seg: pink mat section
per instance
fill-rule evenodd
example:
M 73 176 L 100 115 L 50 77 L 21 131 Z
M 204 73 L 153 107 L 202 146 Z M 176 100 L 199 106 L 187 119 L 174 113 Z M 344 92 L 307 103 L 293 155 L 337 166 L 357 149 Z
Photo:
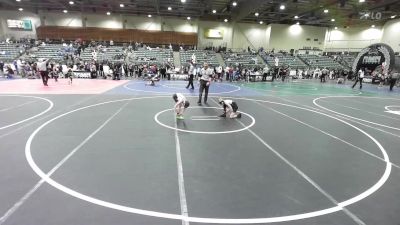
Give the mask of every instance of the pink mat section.
M 112 89 L 118 86 L 128 83 L 130 81 L 124 80 L 117 81 L 111 80 L 106 80 L 78 79 L 74 79 L 72 85 L 69 84 L 67 79 L 59 79 L 57 83 L 53 80 L 49 80 L 48 86 L 44 86 L 41 80 L 37 79 L 32 80 L 22 79 L 13 80 L 3 81 L 0 82 L 0 94 L 98 94 L 103 93 Z

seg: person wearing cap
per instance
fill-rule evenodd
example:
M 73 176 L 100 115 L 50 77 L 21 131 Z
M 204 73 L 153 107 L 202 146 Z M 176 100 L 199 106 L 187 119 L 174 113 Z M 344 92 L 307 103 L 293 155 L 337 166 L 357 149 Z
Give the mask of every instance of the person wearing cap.
M 201 69 L 200 76 L 200 81 L 199 96 L 198 103 L 199 105 L 203 104 L 201 102 L 203 91 L 205 91 L 204 102 L 204 103 L 208 103 L 207 102 L 209 87 L 211 83 L 213 74 L 214 74 L 214 70 L 210 69 L 207 63 L 205 63 L 203 69 Z
M 238 108 L 237 103 L 232 100 L 219 98 L 219 104 L 223 106 L 224 113 L 221 115 L 220 116 L 220 117 L 237 118 L 241 118 L 241 113 L 237 112 Z
M 187 101 L 184 95 L 180 93 L 176 93 L 174 94 L 173 95 L 173 99 L 175 102 L 174 109 L 176 113 L 176 118 L 179 119 L 184 119 L 183 114 L 186 108 L 188 108 L 190 104 L 189 101 Z

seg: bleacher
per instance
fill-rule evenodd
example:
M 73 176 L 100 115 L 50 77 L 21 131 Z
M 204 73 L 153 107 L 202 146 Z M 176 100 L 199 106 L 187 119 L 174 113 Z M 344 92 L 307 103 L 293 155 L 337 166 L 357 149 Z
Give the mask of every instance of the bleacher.
M 105 51 L 103 50 L 97 53 L 97 60 L 102 61 L 112 61 L 110 62 L 120 61 L 120 59 L 117 59 L 116 56 L 124 54 L 123 49 L 123 47 L 119 46 L 111 46 L 107 48 L 106 47 Z
M 19 45 L 13 44 L 0 44 L 0 60 L 3 61 L 9 62 L 15 59 L 21 54 L 26 50 L 22 47 L 19 47 Z
M 140 49 L 137 51 L 133 51 L 134 62 L 139 63 L 148 63 L 153 64 L 160 65 L 164 63 L 169 63 L 167 62 L 173 63 L 173 51 L 170 49 L 161 49 L 155 48 L 157 49 L 150 49 L 152 50 L 144 49 Z
M 275 62 L 275 58 L 276 56 L 279 60 L 279 65 L 287 65 L 292 68 L 304 68 L 308 67 L 302 60 L 295 56 L 287 55 L 288 54 L 277 53 L 273 55 L 268 54 L 264 53 L 261 53 L 260 55 L 269 66 L 274 66 Z
M 264 63 L 259 61 L 257 55 L 245 52 L 242 52 L 238 53 L 223 53 L 221 54 L 224 60 L 226 65 L 230 67 L 233 66 L 237 66 L 235 65 L 240 64 L 244 67 L 251 67 L 260 66 L 264 64 Z
M 30 50 L 30 54 L 27 58 L 38 59 L 42 58 L 56 60 L 61 60 L 64 58 L 65 54 L 72 54 L 74 53 L 74 49 L 69 47 L 64 46 L 60 44 L 48 44 L 44 45 L 41 45 Z
M 218 66 L 219 64 L 218 62 L 216 53 L 213 51 L 193 50 L 190 50 L 186 51 L 180 51 L 180 61 L 182 66 L 188 66 L 192 58 L 193 53 L 194 54 L 196 58 L 196 63 L 201 65 L 202 64 L 207 63 L 211 66 Z
M 85 61 L 89 61 L 92 60 L 92 49 L 88 48 L 85 49 L 85 50 L 81 52 L 80 58 Z
M 349 67 L 349 68 L 352 67 L 353 63 L 355 59 L 355 56 L 351 55 L 344 55 L 340 57 L 342 58 L 341 59 L 342 65 Z
M 97 51 L 97 55 L 96 60 L 99 61 L 107 61 L 112 62 L 121 61 L 115 57 L 118 55 L 120 55 L 124 53 L 123 51 L 123 47 L 117 46 L 112 46 L 105 48 L 105 47 L 100 49 L 100 51 Z M 85 50 L 81 52 L 81 59 L 85 61 L 89 61 L 93 60 L 93 56 L 92 55 L 93 49 L 91 48 L 86 48 Z
M 298 55 L 299 59 L 300 58 L 309 65 L 313 68 L 319 67 L 317 68 L 343 68 L 343 67 L 339 62 L 335 61 L 331 58 L 327 56 L 311 55 Z

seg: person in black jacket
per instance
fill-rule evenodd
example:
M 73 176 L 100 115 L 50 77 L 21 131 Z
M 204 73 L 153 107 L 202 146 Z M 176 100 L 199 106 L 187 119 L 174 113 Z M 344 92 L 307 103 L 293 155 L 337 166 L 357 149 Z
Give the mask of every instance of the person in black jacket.
M 104 77 L 105 76 L 104 72 L 103 63 L 99 63 L 99 76 Z
M 389 74 L 390 90 L 391 91 L 392 91 L 394 86 L 399 78 L 400 78 L 400 75 L 397 71 L 393 72 L 393 71 Z
M 4 62 L 2 61 L 0 61 L 0 76 L 3 76 L 4 68 Z
M 160 72 L 162 76 L 163 79 L 166 79 L 167 76 L 166 71 L 167 73 L 166 67 L 167 66 L 163 65 L 160 70 Z

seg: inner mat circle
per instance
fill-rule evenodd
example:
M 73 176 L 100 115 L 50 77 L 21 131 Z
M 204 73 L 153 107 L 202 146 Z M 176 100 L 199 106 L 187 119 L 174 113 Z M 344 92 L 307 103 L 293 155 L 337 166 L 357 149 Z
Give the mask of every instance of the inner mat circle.
M 390 175 L 392 167 L 388 154 L 381 144 L 373 137 L 363 130 L 343 120 L 325 113 L 306 108 L 288 104 L 269 101 L 244 98 L 236 98 L 236 99 L 267 103 L 299 109 L 322 115 L 340 122 L 351 127 L 360 132 L 369 138 L 375 143 L 382 153 L 386 165 L 385 170 L 380 179 L 368 189 L 356 196 L 344 201 L 337 203 L 337 206 L 305 213 L 275 217 L 259 218 L 245 218 L 241 219 L 221 218 L 193 217 L 155 211 L 147 210 L 121 205 L 103 200 L 84 194 L 65 186 L 58 182 L 52 179 L 50 175 L 46 174 L 36 163 L 32 156 L 31 147 L 33 141 L 36 135 L 45 127 L 56 120 L 73 113 L 81 111 L 90 108 L 106 104 L 117 102 L 121 102 L 133 100 L 147 99 L 164 98 L 168 96 L 158 96 L 154 97 L 144 97 L 124 99 L 99 103 L 83 107 L 67 112 L 47 121 L 35 130 L 28 139 L 25 146 L 25 155 L 29 164 L 35 173 L 45 182 L 57 189 L 67 194 L 90 203 L 108 208 L 131 213 L 155 217 L 201 223 L 226 224 L 246 224 L 269 223 L 290 221 L 316 217 L 329 214 L 343 210 L 344 207 L 354 204 L 371 195 L 382 187 L 388 179 Z
M 250 124 L 244 127 L 239 125 L 240 128 L 230 130 L 220 131 L 203 131 L 197 130 L 183 129 L 181 128 L 168 125 L 160 121 L 160 117 L 162 114 L 169 113 L 168 117 L 172 117 L 174 109 L 167 109 L 157 113 L 154 117 L 154 119 L 158 124 L 162 126 L 170 129 L 188 133 L 207 134 L 223 134 L 239 132 L 246 130 L 250 128 L 255 125 L 255 120 L 252 116 L 247 113 L 239 111 L 244 117 L 242 115 L 242 119 L 247 117 L 251 120 Z M 193 128 L 196 129 L 196 124 L 194 123 L 203 123 L 208 122 L 208 123 L 212 122 L 213 123 L 220 126 L 224 126 L 223 125 L 220 121 L 227 122 L 231 124 L 232 124 L 233 121 L 229 121 L 229 120 L 233 120 L 235 119 L 224 118 L 218 121 L 212 120 L 209 121 L 203 120 L 195 122 L 193 120 L 191 123 Z M 193 111 L 193 109 L 196 110 L 203 109 L 201 110 L 207 109 L 214 110 L 212 111 L 219 110 L 221 109 L 217 107 L 189 107 L 188 111 L 189 110 Z M 187 118 L 190 119 L 190 116 L 186 115 Z M 214 115 L 215 117 L 215 112 Z

